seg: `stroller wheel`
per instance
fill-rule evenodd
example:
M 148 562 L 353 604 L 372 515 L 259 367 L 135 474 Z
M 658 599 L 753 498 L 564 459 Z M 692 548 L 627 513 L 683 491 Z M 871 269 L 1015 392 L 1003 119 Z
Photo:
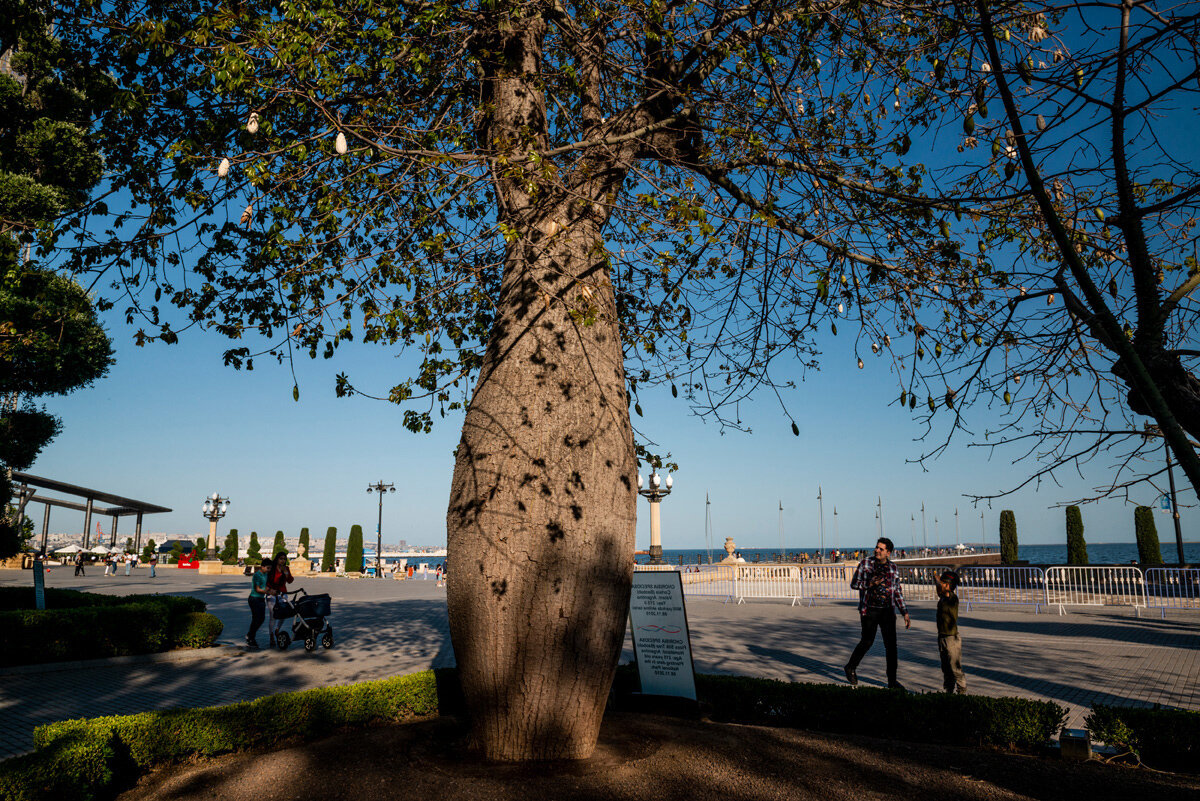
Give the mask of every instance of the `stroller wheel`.
M 317 645 L 315 638 L 310 636 L 304 640 L 304 644 L 306 652 L 311 652 L 315 650 Z
M 278 649 L 282 651 L 287 649 L 291 642 L 291 636 L 285 631 L 280 630 L 277 634 L 276 639 Z
M 332 647 L 334 642 L 333 637 L 332 631 L 330 630 L 323 635 L 322 639 L 322 643 L 323 647 L 327 649 Z

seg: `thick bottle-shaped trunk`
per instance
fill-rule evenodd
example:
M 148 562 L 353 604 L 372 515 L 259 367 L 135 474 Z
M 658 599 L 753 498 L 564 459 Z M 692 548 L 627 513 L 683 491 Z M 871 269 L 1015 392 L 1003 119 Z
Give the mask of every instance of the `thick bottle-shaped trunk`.
M 623 639 L 631 580 L 636 508 L 636 460 L 629 420 L 621 344 L 615 321 L 613 290 L 601 261 L 599 225 L 584 219 L 565 231 L 550 223 L 509 248 L 496 321 L 458 450 L 448 515 L 450 628 L 475 744 L 489 760 L 585 759 L 593 750 Z

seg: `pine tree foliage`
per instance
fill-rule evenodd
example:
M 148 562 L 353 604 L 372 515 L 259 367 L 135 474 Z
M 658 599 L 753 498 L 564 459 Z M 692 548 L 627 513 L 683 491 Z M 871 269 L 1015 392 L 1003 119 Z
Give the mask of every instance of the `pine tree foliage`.
M 363 551 L 363 533 L 361 525 L 354 524 L 351 529 L 348 542 L 345 566 L 345 572 L 350 573 L 361 573 L 363 569 L 364 556 Z
M 1161 566 L 1163 562 L 1159 537 L 1154 519 L 1153 508 L 1146 506 L 1137 506 L 1134 512 L 1135 535 L 1139 558 L 1139 563 L 1144 566 Z
M 1014 513 L 1010 510 L 1003 510 L 1000 515 L 999 528 L 999 536 L 1002 564 L 1013 565 L 1018 561 L 1018 549 L 1017 528 Z
M 321 572 L 334 572 L 336 560 L 336 539 L 337 531 L 336 527 L 330 526 L 325 537 L 321 565 Z
M 1086 544 L 1084 537 L 1084 527 L 1079 506 L 1073 505 L 1066 507 L 1066 530 L 1067 564 L 1072 565 L 1088 565 L 1088 558 Z

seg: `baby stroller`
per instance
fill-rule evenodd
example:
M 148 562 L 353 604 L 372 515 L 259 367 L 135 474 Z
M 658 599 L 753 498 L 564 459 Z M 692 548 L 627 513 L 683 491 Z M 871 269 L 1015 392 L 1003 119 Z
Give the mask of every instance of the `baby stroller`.
M 308 594 L 301 588 L 291 593 L 291 601 L 276 603 L 273 615 L 277 619 L 293 618 L 291 635 L 286 631 L 281 629 L 276 636 L 277 647 L 281 650 L 286 650 L 292 641 L 303 639 L 306 651 L 311 652 L 315 650 L 319 636 L 323 648 L 331 648 L 333 644 L 333 631 L 327 620 L 331 614 L 331 603 L 329 594 Z

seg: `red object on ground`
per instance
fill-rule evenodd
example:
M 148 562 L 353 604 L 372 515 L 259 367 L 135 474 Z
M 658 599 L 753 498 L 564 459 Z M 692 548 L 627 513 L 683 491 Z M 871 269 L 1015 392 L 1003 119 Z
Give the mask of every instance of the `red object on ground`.
M 199 569 L 199 560 L 194 557 L 181 556 L 177 564 L 177 568 L 190 569 Z

